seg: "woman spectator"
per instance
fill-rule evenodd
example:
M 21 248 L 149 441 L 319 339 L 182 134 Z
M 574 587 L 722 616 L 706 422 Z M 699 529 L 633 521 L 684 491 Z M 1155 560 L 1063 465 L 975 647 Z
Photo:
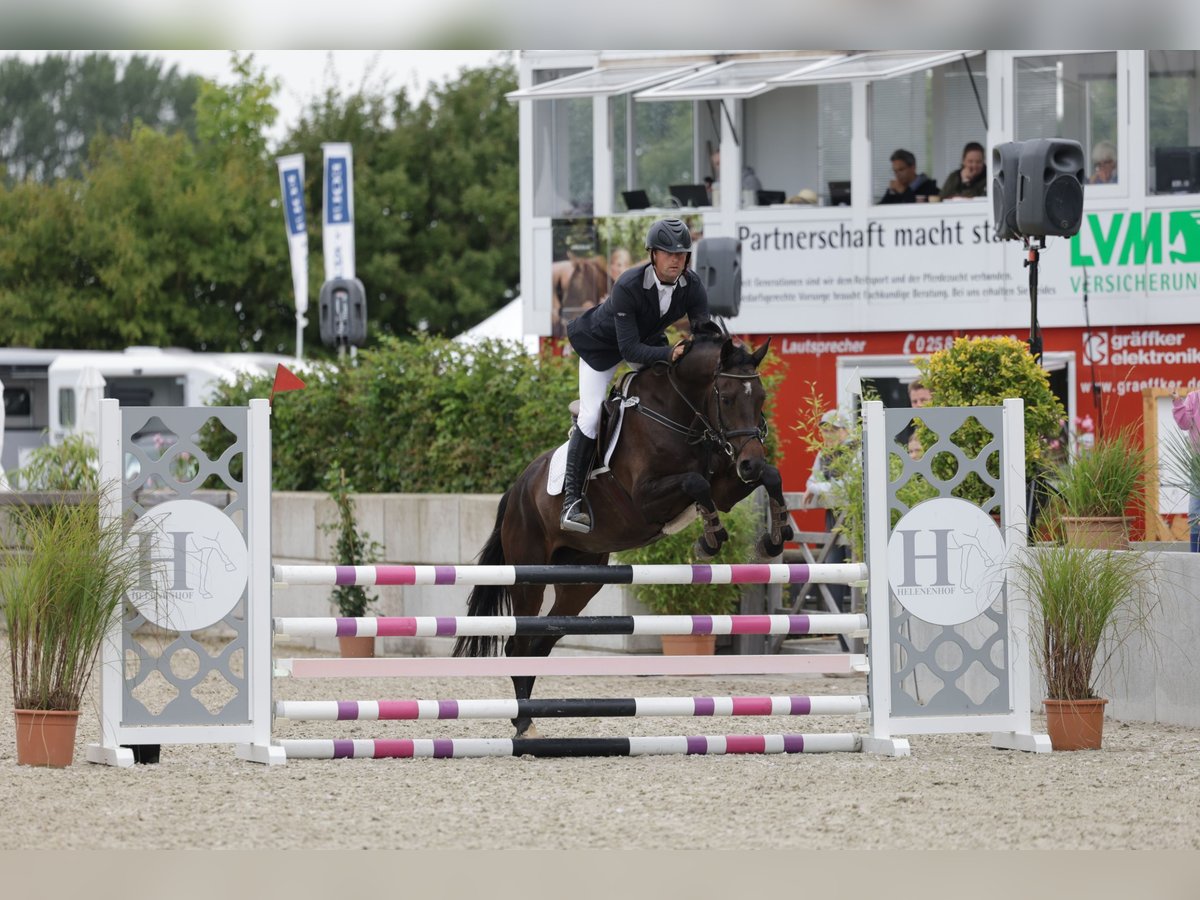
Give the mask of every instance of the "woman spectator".
M 952 172 L 945 180 L 939 196 L 943 200 L 958 200 L 985 197 L 987 189 L 987 177 L 983 145 L 977 142 L 969 142 L 964 146 L 960 168 Z

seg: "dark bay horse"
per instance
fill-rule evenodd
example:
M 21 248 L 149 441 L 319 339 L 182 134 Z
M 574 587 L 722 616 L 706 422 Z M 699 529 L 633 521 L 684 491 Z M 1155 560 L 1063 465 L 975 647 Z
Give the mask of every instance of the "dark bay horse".
M 628 394 L 638 400 L 626 410 L 620 439 L 606 472 L 588 482 L 587 494 L 596 527 L 588 534 L 563 532 L 558 525 L 563 497 L 548 494 L 547 483 L 552 450 L 535 459 L 501 498 L 494 529 L 478 557 L 480 565 L 603 565 L 612 552 L 644 546 L 663 536 L 663 528 L 694 507 L 704 519 L 704 533 L 695 546 L 698 556 L 711 557 L 728 537 L 718 517 L 763 484 L 770 499 L 770 529 L 759 541 L 759 553 L 767 558 L 778 555 L 791 535 L 779 472 L 765 460 L 763 406 L 766 395 L 757 371 L 770 341 L 753 353 L 712 324 L 699 328 L 682 357 L 674 364 L 660 363 L 637 373 Z M 468 614 L 535 616 L 541 611 L 544 585 L 476 586 L 468 597 Z M 549 615 L 578 615 L 601 587 L 587 584 L 557 584 Z M 548 656 L 559 636 L 512 636 L 503 644 L 506 656 Z M 498 651 L 501 637 L 461 637 L 455 643 L 454 656 L 492 656 Z M 514 676 L 516 698 L 529 699 L 535 679 L 530 676 Z M 532 735 L 530 718 L 513 719 L 519 737 Z

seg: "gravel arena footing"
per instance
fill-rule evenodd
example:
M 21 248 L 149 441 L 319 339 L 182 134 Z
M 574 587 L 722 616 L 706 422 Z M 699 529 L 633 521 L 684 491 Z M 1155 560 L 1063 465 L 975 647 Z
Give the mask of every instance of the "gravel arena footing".
M 74 765 L 62 771 L 16 765 L 13 717 L 0 715 L 0 802 L 6 825 L 0 849 L 318 849 L 525 850 L 1200 849 L 1200 729 L 1107 720 L 1102 751 L 1036 755 L 992 749 L 986 735 L 911 736 L 912 756 L 896 759 L 854 754 L 535 759 L 527 758 L 297 761 L 271 768 L 239 761 L 229 746 L 162 746 L 161 763 L 118 769 L 87 764 L 83 748 L 98 739 L 97 677 L 79 724 Z M 534 690 L 537 697 L 599 697 L 866 693 L 865 677 L 769 676 L 739 678 L 650 676 L 577 679 L 542 677 Z M 552 719 L 538 723 L 543 737 L 865 731 L 865 717 L 800 717 Z M 502 678 L 284 680 L 275 680 L 276 699 L 486 698 L 511 696 L 511 684 Z M 396 722 L 300 722 L 277 720 L 275 737 L 511 737 L 509 723 L 483 720 Z M 0 676 L 0 696 L 12 698 L 8 665 Z M 1045 731 L 1044 716 L 1034 715 L 1034 729 Z

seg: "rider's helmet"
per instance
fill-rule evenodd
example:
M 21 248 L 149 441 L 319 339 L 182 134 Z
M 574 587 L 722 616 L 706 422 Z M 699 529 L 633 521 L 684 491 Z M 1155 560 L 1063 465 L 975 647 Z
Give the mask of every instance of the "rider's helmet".
M 652 224 L 647 233 L 645 244 L 647 250 L 659 249 L 672 253 L 690 253 L 693 245 L 689 228 L 684 222 L 677 218 L 665 218 Z

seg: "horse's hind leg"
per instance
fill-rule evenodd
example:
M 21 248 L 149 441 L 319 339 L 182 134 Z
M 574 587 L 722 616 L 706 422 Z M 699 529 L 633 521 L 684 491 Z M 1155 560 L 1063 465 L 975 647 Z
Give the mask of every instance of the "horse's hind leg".
M 555 585 L 555 602 L 546 615 L 561 616 L 578 615 L 590 600 L 600 589 L 601 585 L 589 584 L 574 584 L 570 585 Z M 508 643 L 513 652 L 505 650 L 509 656 L 548 657 L 559 638 L 559 634 L 546 636 L 512 637 Z M 515 728 L 515 738 L 536 737 L 537 731 L 530 716 L 519 716 L 512 720 Z M 532 692 L 535 676 L 522 676 L 512 678 L 518 701 L 529 698 Z

